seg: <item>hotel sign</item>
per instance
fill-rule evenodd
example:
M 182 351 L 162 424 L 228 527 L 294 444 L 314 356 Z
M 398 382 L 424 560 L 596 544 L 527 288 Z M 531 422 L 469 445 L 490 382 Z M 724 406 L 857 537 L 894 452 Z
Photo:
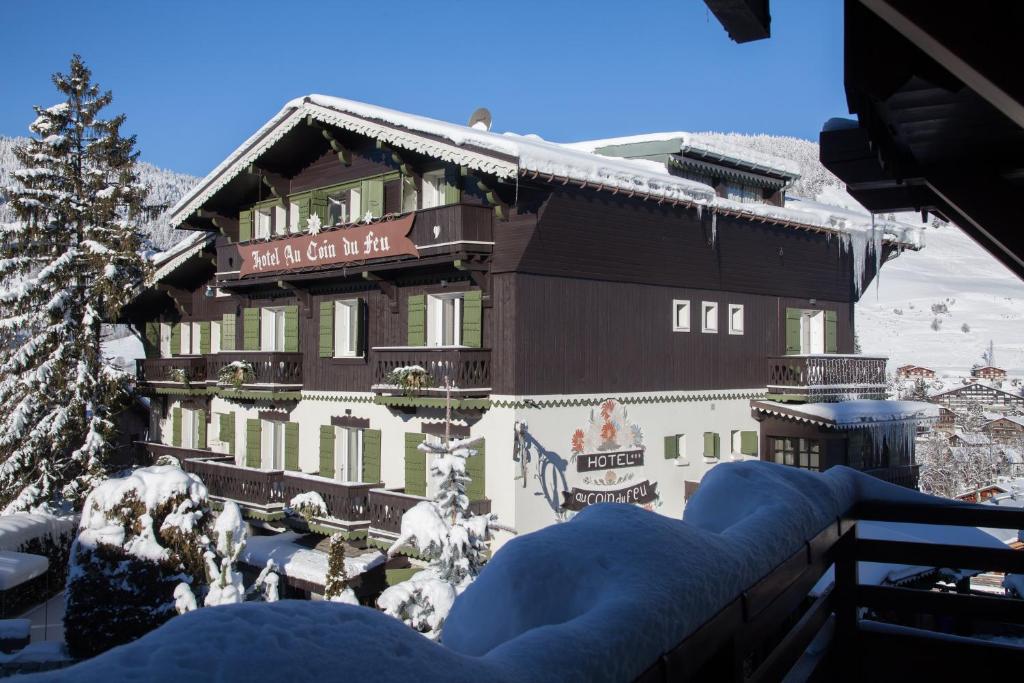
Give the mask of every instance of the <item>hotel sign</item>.
M 634 449 L 633 450 L 586 453 L 575 455 L 578 472 L 588 472 L 612 469 L 644 466 L 644 449 Z
M 653 502 L 657 497 L 657 483 L 646 480 L 627 487 L 613 490 L 590 490 L 573 487 L 571 491 L 563 491 L 563 510 L 578 511 L 593 504 L 606 502 L 613 503 L 641 504 Z
M 376 259 L 408 255 L 418 257 L 419 253 L 409 236 L 416 215 L 411 213 L 398 219 L 351 227 L 260 242 L 253 242 L 239 246 L 240 260 L 240 277 L 359 262 Z

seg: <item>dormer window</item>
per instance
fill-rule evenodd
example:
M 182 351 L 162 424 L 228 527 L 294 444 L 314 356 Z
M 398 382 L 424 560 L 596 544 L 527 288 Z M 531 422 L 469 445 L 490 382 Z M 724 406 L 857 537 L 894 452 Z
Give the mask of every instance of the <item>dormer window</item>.
M 754 203 L 761 202 L 763 198 L 760 189 L 756 187 L 732 182 L 725 182 L 722 184 L 724 197 L 730 200 L 742 203 Z
M 361 218 L 361 192 L 359 186 L 337 191 L 328 195 L 328 226 L 341 225 L 356 222 Z
M 422 208 L 425 209 L 437 207 L 444 205 L 445 201 L 445 172 L 443 168 L 435 171 L 431 171 L 423 174 L 422 179 Z

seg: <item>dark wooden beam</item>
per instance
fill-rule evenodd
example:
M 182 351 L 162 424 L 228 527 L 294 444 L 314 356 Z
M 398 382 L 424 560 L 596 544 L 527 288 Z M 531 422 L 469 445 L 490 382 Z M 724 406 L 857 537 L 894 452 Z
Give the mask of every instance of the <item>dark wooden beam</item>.
M 477 178 L 476 186 L 484 195 L 486 201 L 494 210 L 496 219 L 504 219 L 509 217 L 509 205 L 501 199 L 494 187 L 481 179 Z
M 192 293 L 186 290 L 161 283 L 157 283 L 157 289 L 164 292 L 171 298 L 180 314 L 186 316 L 191 316 L 193 308 L 192 305 Z
M 300 311 L 304 317 L 309 318 L 312 316 L 312 308 L 311 295 L 308 290 L 302 288 L 294 283 L 283 280 L 277 280 L 278 287 L 291 293 L 296 297 Z
M 261 167 L 256 164 L 251 164 L 249 168 L 249 173 L 259 176 L 261 180 L 275 197 L 284 205 L 290 188 L 290 184 L 288 179 L 272 171 Z
M 222 235 L 226 236 L 233 239 L 237 239 L 239 232 L 238 218 L 233 218 L 216 212 L 200 210 L 195 213 L 199 218 L 209 219 Z
M 361 275 L 364 280 L 376 284 L 380 290 L 389 300 L 389 310 L 393 313 L 398 313 L 399 308 L 398 303 L 397 289 L 393 282 L 388 281 L 381 276 L 371 272 L 365 271 Z
M 306 116 L 306 123 L 307 125 L 320 131 L 323 138 L 327 140 L 332 150 L 337 156 L 340 162 L 346 166 L 350 166 L 352 162 L 352 152 L 341 141 L 337 139 L 332 129 L 324 124 L 316 120 L 311 116 Z
M 457 259 L 453 261 L 453 268 L 467 273 L 474 285 L 481 289 L 483 303 L 485 307 L 491 307 L 492 303 L 491 290 L 491 279 L 488 264 L 482 262 Z
M 771 20 L 769 8 L 769 0 L 704 0 L 707 6 L 719 21 L 732 40 L 738 43 L 742 43 L 769 38 Z
M 402 156 L 400 152 L 390 145 L 380 140 L 376 140 L 376 147 L 383 151 L 389 152 L 392 160 L 399 168 L 400 172 L 404 175 L 413 176 L 414 172 L 412 165 L 407 162 Z

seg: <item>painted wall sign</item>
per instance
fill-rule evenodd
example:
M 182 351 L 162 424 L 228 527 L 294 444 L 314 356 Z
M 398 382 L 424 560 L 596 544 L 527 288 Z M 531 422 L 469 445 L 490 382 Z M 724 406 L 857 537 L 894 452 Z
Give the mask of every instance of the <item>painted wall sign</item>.
M 575 430 L 571 438 L 571 451 L 575 457 L 585 453 L 610 452 L 639 449 L 643 449 L 643 433 L 639 426 L 630 421 L 625 407 L 613 399 L 608 399 L 601 404 L 598 411 L 591 410 L 587 425 Z
M 290 237 L 240 245 L 240 277 L 323 266 L 342 264 L 403 255 L 419 256 L 418 250 L 408 237 L 416 215 L 411 213 L 398 219 Z
M 633 504 L 641 504 L 651 503 L 657 499 L 657 483 L 645 480 L 624 488 L 612 490 L 590 490 L 573 487 L 571 491 L 563 491 L 563 509 L 574 511 L 578 511 L 590 505 L 598 503 L 609 502 Z
M 644 465 L 644 449 L 576 454 L 577 472 L 585 472 L 621 468 L 638 467 Z

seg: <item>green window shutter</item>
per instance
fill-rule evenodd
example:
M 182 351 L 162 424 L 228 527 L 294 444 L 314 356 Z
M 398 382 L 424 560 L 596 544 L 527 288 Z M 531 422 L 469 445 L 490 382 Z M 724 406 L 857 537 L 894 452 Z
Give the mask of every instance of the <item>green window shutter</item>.
M 171 346 L 171 355 L 181 355 L 182 325 L 179 321 L 172 326 L 170 348 Z
M 374 218 L 382 216 L 384 212 L 384 183 L 382 178 L 375 178 L 362 181 L 360 185 L 361 201 L 361 212 L 364 216 L 369 211 Z
M 261 449 L 262 427 L 260 419 L 248 419 L 246 431 L 246 466 L 257 469 L 261 468 Z
M 260 322 L 260 309 L 253 307 L 243 309 L 243 350 L 250 351 L 258 351 L 260 347 L 260 338 L 259 334 Z
M 407 300 L 408 318 L 407 346 L 426 346 L 426 300 L 425 295 L 410 295 Z
M 363 429 L 363 461 L 362 482 L 367 483 L 376 483 L 381 481 L 381 430 Z
M 463 299 L 462 324 L 462 344 L 469 347 L 480 348 L 482 344 L 482 292 L 478 290 L 471 290 L 466 292 Z
M 293 198 L 290 200 L 298 206 L 298 228 L 301 232 L 307 230 L 307 225 L 311 212 L 311 193 L 307 193 Z
M 326 192 L 321 190 L 316 190 L 311 193 L 309 201 L 309 213 L 317 215 L 320 219 L 321 223 L 324 227 L 330 227 L 328 224 L 328 197 Z
M 319 357 L 324 358 L 333 357 L 334 353 L 334 301 L 321 301 L 320 306 L 319 329 Z
M 194 412 L 194 419 L 197 420 L 197 447 L 200 449 L 207 449 L 207 413 L 203 408 Z
M 321 425 L 319 439 L 319 476 L 333 479 L 335 476 L 335 428 L 331 425 Z
M 292 471 L 299 471 L 299 427 L 298 423 L 288 422 L 285 426 L 285 443 L 284 447 L 285 469 Z
M 801 317 L 801 313 L 800 309 L 790 308 L 786 308 L 785 332 L 786 354 L 789 355 L 799 354 L 801 349 L 800 321 Z
M 425 440 L 425 435 L 418 433 L 405 433 L 405 483 L 404 490 L 407 495 L 426 496 L 426 454 L 418 449 L 418 445 Z
M 236 316 L 233 314 L 225 314 L 222 316 L 221 329 L 221 338 L 220 347 L 222 351 L 234 351 L 236 348 Z
M 743 455 L 757 455 L 758 451 L 758 435 L 756 431 L 741 431 L 740 438 L 741 442 L 741 446 L 740 450 Z
M 239 241 L 242 242 L 248 241 L 252 239 L 253 221 L 252 210 L 244 210 L 239 212 Z
M 172 409 L 172 434 L 171 445 L 177 447 L 181 447 L 182 443 L 182 410 L 179 406 Z
M 299 330 L 298 305 L 292 305 L 284 308 L 284 322 L 285 326 L 284 337 L 284 351 L 289 352 L 299 352 Z
M 718 434 L 714 432 L 706 432 L 703 434 L 704 444 L 703 456 L 707 458 L 718 458 L 720 453 L 720 438 Z
M 485 456 L 485 444 L 483 440 L 474 448 L 476 454 L 471 456 L 466 459 L 466 473 L 470 480 L 466 486 L 466 494 L 470 501 L 481 500 L 485 497 L 485 465 L 486 461 Z
M 211 321 L 203 321 L 199 323 L 199 348 L 200 354 L 206 355 L 211 353 Z
M 229 444 L 229 453 L 235 455 L 235 414 L 234 412 L 220 414 L 219 427 L 219 439 L 224 442 Z
M 456 204 L 460 202 L 461 198 L 461 192 L 459 186 L 460 172 L 458 167 L 447 167 L 445 171 L 444 196 L 444 204 Z
M 664 438 L 664 459 L 674 459 L 679 456 L 678 441 L 678 435 L 671 435 Z
M 833 310 L 825 310 L 825 353 L 837 353 L 837 313 Z
M 160 353 L 160 325 L 158 321 L 147 321 L 144 326 L 144 331 L 145 351 L 147 357 L 159 357 Z

